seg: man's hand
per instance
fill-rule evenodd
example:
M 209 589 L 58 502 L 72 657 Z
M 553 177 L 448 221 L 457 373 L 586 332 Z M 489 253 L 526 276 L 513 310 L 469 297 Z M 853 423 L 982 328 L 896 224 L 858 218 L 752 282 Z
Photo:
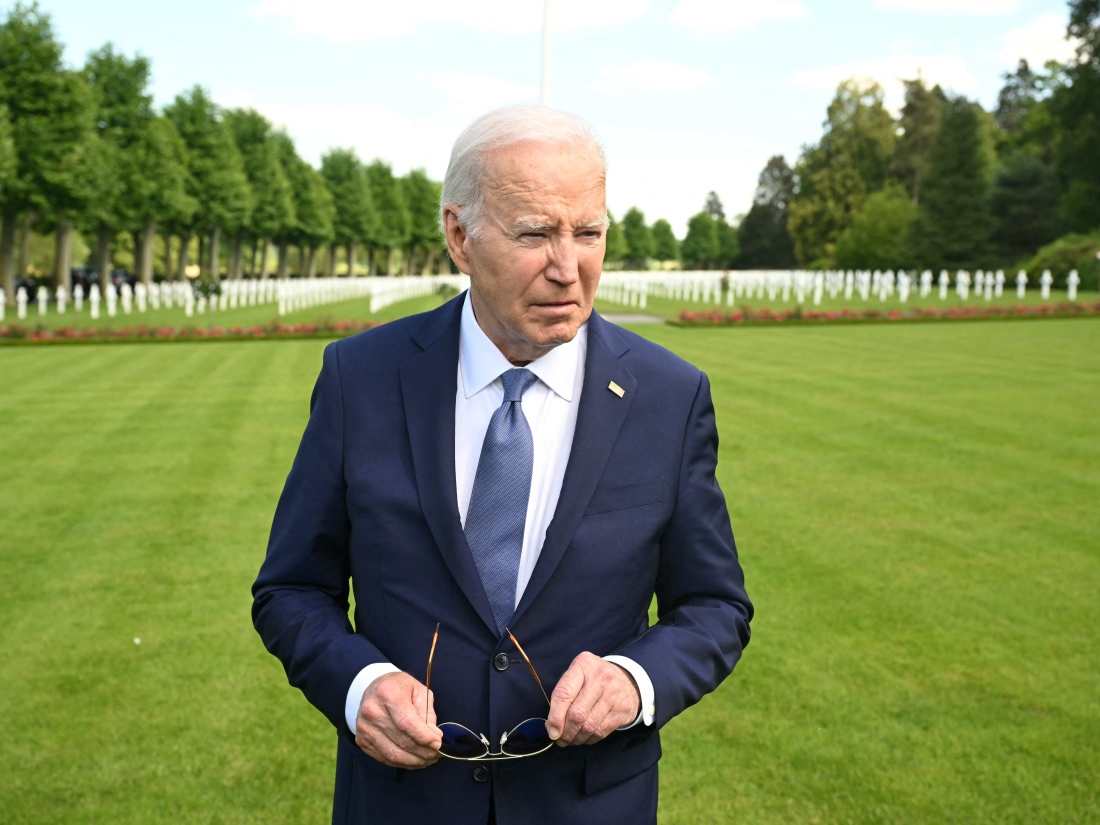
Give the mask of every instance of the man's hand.
M 547 725 L 549 736 L 562 746 L 598 743 L 620 727 L 630 724 L 637 718 L 640 708 L 640 695 L 633 678 L 627 671 L 588 652 L 583 652 L 576 657 L 553 691 Z
M 419 769 L 435 763 L 440 757 L 441 733 L 435 726 L 436 717 L 429 692 L 425 686 L 406 673 L 389 673 L 375 679 L 364 692 L 356 719 L 356 744 L 370 757 L 390 767 L 409 769 Z

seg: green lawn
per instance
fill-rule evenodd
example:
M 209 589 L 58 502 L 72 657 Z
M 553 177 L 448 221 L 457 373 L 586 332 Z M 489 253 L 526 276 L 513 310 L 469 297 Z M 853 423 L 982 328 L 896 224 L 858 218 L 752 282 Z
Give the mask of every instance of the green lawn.
M 731 681 L 665 729 L 661 823 L 1087 823 L 1100 819 L 1100 320 L 736 329 L 682 329 L 649 324 L 638 330 L 702 366 L 711 376 L 722 436 L 720 470 L 757 614 L 752 645 Z M 305 420 L 324 341 L 0 348 L 0 616 L 0 820 L 6 823 L 314 823 L 328 820 L 335 738 L 327 724 L 292 688 L 251 629 L 249 587 L 261 560 L 272 510 Z

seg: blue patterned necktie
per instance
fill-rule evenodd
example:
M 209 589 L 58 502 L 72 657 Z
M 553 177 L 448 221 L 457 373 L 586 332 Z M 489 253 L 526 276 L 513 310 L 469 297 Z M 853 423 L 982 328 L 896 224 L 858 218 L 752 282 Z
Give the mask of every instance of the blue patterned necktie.
M 516 587 L 532 476 L 533 454 L 533 438 L 520 404 L 523 394 L 538 378 L 527 369 L 512 369 L 502 374 L 504 400 L 491 417 L 480 455 L 465 524 L 465 533 L 498 627 L 501 633 L 514 612 Z

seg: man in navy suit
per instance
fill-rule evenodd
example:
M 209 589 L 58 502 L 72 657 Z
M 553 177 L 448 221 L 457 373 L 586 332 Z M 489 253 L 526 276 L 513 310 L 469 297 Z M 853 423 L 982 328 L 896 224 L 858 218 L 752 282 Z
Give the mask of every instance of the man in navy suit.
M 520 105 L 491 112 L 471 125 L 456 142 L 444 183 L 440 217 L 451 259 L 470 279 L 470 290 L 435 311 L 397 321 L 328 346 L 312 399 L 310 419 L 276 511 L 267 556 L 254 587 L 254 625 L 289 677 L 339 731 L 333 823 L 591 823 L 655 823 L 660 726 L 715 688 L 729 674 L 748 641 L 751 613 L 722 491 L 716 483 L 717 436 L 708 380 L 700 371 L 660 347 L 607 322 L 591 311 L 606 248 L 605 159 L 593 132 L 581 119 L 545 107 Z M 650 626 L 649 607 L 656 594 L 658 622 Z M 354 592 L 354 624 L 349 619 L 349 592 Z

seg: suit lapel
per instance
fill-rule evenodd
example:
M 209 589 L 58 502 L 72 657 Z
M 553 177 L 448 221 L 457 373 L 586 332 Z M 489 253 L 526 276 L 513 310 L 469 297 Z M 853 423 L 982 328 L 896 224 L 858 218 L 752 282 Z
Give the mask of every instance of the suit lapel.
M 513 619 L 514 624 L 537 597 L 556 569 L 566 551 L 602 475 L 619 432 L 634 399 L 637 381 L 618 359 L 629 348 L 616 331 L 593 312 L 589 322 L 588 341 L 582 392 L 572 447 L 555 513 L 547 531 L 540 555 Z M 614 381 L 624 393 L 621 397 L 608 386 Z
M 460 322 L 462 302 L 460 298 L 430 314 L 424 324 L 414 333 L 413 339 L 423 350 L 400 367 L 400 380 L 415 476 L 422 510 L 441 553 L 452 575 L 478 614 L 495 635 L 496 623 L 462 529 L 458 511 L 455 475 L 455 405 Z

